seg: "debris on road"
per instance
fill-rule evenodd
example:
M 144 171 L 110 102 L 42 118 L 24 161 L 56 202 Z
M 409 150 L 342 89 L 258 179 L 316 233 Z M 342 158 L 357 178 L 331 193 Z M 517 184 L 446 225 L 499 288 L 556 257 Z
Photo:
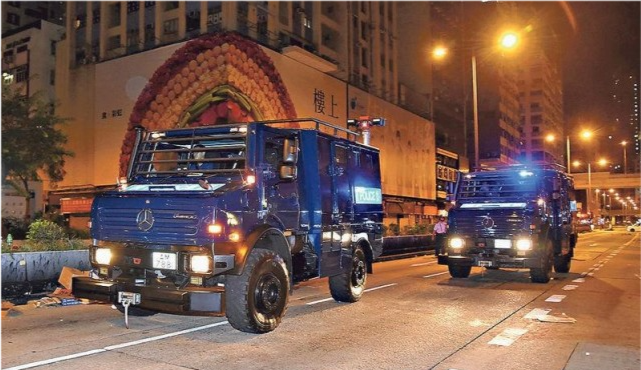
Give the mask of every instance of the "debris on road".
M 14 304 L 8 301 L 2 301 L 2 318 L 6 317 L 14 306 Z
M 542 322 L 559 323 L 576 323 L 577 320 L 573 318 L 569 317 L 564 313 L 562 313 L 562 316 L 545 315 L 541 315 L 537 317 L 537 321 L 538 320 Z
M 62 270 L 58 281 L 62 286 L 70 291 L 72 290 L 72 285 L 73 277 L 82 276 L 89 276 L 90 272 L 88 271 L 84 271 L 77 269 L 65 266 Z

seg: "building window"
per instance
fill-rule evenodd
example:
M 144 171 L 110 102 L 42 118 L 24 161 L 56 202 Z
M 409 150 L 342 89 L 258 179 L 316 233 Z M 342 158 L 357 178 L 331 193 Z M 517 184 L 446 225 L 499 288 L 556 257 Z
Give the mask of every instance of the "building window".
M 164 22 L 163 27 L 163 31 L 164 35 L 174 35 L 178 33 L 178 18 L 173 18 L 175 19 L 168 20 Z
M 50 70 L 50 76 L 49 74 L 50 79 L 49 80 L 51 86 L 55 85 L 55 70 Z
M 55 56 L 56 54 L 56 41 L 54 40 L 50 40 L 50 55 Z
M 532 115 L 531 118 L 531 124 L 533 125 L 537 125 L 542 123 L 542 116 L 540 115 Z
M 366 48 L 362 48 L 361 51 L 361 66 L 367 68 L 368 66 L 367 59 L 368 61 L 368 53 Z
M 112 50 L 117 49 L 121 47 L 121 44 L 120 35 L 116 35 L 116 36 L 109 37 L 107 41 L 107 48 L 108 50 Z
M 164 10 L 167 11 L 173 10 L 178 8 L 179 6 L 179 2 L 177 1 L 169 1 L 164 3 Z
M 127 14 L 131 13 L 136 12 L 139 10 L 139 2 L 135 1 L 128 1 L 127 4 Z
M 18 67 L 17 67 L 15 71 L 15 81 L 18 83 L 22 82 L 27 81 L 29 77 L 29 72 L 28 67 L 27 65 L 23 65 Z
M 109 27 L 115 27 L 120 25 L 121 23 L 120 14 L 121 8 L 121 4 L 119 1 L 118 3 L 112 4 L 109 7 Z
M 279 7 L 279 22 L 283 25 L 289 25 L 289 4 L 288 2 L 280 1 L 279 3 L 278 1 Z
M 7 23 L 17 26 L 20 24 L 20 18 L 18 14 L 8 12 L 7 15 Z

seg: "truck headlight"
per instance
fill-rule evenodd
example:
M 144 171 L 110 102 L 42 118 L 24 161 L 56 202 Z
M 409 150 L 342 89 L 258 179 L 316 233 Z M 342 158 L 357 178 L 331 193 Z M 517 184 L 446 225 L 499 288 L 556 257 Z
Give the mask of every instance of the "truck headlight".
M 190 267 L 191 271 L 195 273 L 207 273 L 211 272 L 211 258 L 206 255 L 191 255 Z
M 94 259 L 97 264 L 104 265 L 109 265 L 112 257 L 112 254 L 111 249 L 107 248 L 96 248 L 94 252 Z
M 531 250 L 532 248 L 532 241 L 529 239 L 518 239 L 516 242 L 516 246 L 517 250 L 525 251 L 526 250 Z
M 458 249 L 463 248 L 465 244 L 464 239 L 456 237 L 455 238 L 451 238 L 449 241 L 449 246 L 454 249 Z

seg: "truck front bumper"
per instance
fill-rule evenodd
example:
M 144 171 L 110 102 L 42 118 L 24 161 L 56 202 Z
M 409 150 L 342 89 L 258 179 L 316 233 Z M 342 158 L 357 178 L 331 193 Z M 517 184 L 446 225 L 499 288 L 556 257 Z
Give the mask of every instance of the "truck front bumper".
M 134 285 L 121 282 L 93 279 L 89 277 L 74 277 L 72 286 L 74 297 L 113 303 L 118 304 L 118 292 L 140 293 L 141 300 L 140 304 L 136 306 L 144 309 L 161 312 L 186 315 L 219 316 L 224 316 L 224 287 L 199 288 L 191 289 L 173 289 L 150 286 Z
M 542 260 L 540 258 L 520 257 L 513 257 L 497 255 L 489 257 L 479 256 L 448 255 L 450 256 L 438 256 L 438 264 L 457 266 L 475 266 L 484 267 L 507 268 L 543 268 Z

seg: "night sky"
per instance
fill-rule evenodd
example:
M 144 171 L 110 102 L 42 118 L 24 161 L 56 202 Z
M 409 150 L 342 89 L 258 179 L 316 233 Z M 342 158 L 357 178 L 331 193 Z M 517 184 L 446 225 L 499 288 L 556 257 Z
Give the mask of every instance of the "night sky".
M 615 160 L 621 156 L 621 148 L 610 144 L 619 142 L 623 139 L 632 140 L 629 124 L 626 133 L 612 120 L 614 105 L 611 100 L 613 75 L 634 75 L 639 82 L 640 56 L 640 2 L 567 2 L 576 22 L 574 28 L 570 25 L 572 16 L 558 17 L 556 27 L 562 35 L 562 55 L 563 63 L 565 115 L 571 128 L 578 130 L 583 127 L 589 127 L 598 130 L 601 145 L 595 146 L 596 150 L 603 151 L 605 156 Z M 605 140 L 610 133 L 616 135 L 611 142 Z M 613 153 L 607 153 L 608 150 L 617 150 Z

